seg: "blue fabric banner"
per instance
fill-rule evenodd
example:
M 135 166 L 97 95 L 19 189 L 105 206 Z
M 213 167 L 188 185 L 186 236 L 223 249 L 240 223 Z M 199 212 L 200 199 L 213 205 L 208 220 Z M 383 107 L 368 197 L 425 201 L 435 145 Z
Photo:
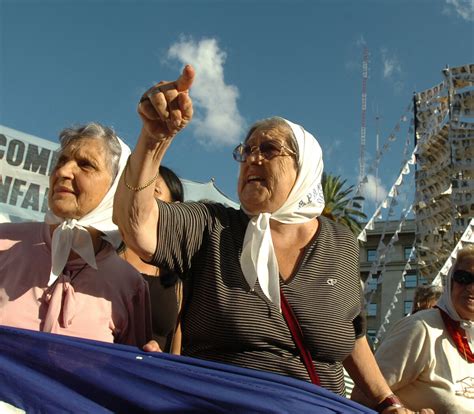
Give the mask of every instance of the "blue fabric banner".
M 0 400 L 29 413 L 139 413 L 314 413 L 322 414 L 337 413 L 375 413 L 369 409 L 314 385 L 284 376 L 191 358 L 157 353 L 146 353 L 136 348 L 0 326 Z

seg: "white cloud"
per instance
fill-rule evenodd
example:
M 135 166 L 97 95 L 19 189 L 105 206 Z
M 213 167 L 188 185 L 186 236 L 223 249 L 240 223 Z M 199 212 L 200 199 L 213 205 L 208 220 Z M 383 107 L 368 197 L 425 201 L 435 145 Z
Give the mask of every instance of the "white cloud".
M 350 60 L 347 60 L 345 63 L 345 67 L 348 72 L 353 72 L 360 71 L 361 63 L 354 59 Z
M 220 49 L 216 39 L 210 38 L 196 41 L 191 38 L 182 37 L 179 41 L 171 46 L 168 51 L 168 58 L 178 60 L 184 64 L 190 64 L 196 69 L 196 77 L 191 90 L 195 112 L 193 121 L 194 131 L 203 145 L 213 144 L 218 146 L 238 143 L 242 136 L 245 126 L 245 122 L 238 109 L 237 104 L 239 93 L 237 86 L 226 84 L 224 78 L 224 65 L 226 58 L 226 53 Z
M 331 139 L 330 141 L 331 143 L 327 146 L 323 146 L 323 154 L 324 160 L 328 159 L 332 156 L 334 152 L 338 151 L 342 143 L 342 140 L 338 139 Z
M 398 59 L 394 54 L 390 56 L 388 51 L 386 48 L 382 48 L 381 53 L 382 57 L 383 69 L 383 77 L 387 79 L 391 79 L 396 75 L 401 73 L 401 66 Z
M 351 42 L 356 47 L 351 49 L 351 55 L 349 59 L 345 63 L 345 67 L 347 71 L 352 72 L 361 72 L 361 67 L 362 51 L 365 46 L 367 46 L 364 36 L 362 34 L 357 38 Z M 355 52 L 358 52 L 356 57 Z
M 444 13 L 449 15 L 453 14 L 457 14 L 459 16 L 463 19 L 469 21 L 474 21 L 474 0 L 446 0 L 446 5 L 443 11 Z
M 386 81 L 390 82 L 396 95 L 402 95 L 405 89 L 405 84 L 402 78 L 402 67 L 397 56 L 394 54 L 389 52 L 387 48 L 383 47 L 381 50 L 381 59 L 383 67 L 383 77 Z
M 367 45 L 365 39 L 363 35 L 359 35 L 361 36 L 356 40 L 356 45 L 359 47 L 365 47 Z
M 385 199 L 387 195 L 387 191 L 382 184 L 380 178 L 374 176 L 369 174 L 367 177 L 367 183 L 362 184 L 362 194 L 365 198 L 366 201 L 370 201 L 375 203 L 376 205 Z

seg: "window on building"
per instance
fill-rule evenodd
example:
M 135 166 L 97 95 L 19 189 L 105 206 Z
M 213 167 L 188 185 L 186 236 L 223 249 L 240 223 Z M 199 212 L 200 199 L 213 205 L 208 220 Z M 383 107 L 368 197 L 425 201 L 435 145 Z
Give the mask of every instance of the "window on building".
M 373 277 L 369 274 L 369 275 L 366 282 L 368 288 L 372 291 L 377 289 L 378 277 L 379 276 L 374 274 Z
M 406 274 L 405 277 L 405 288 L 416 288 L 417 286 L 417 277 L 416 273 L 414 274 Z
M 412 247 L 404 247 L 404 260 L 407 262 L 410 258 L 411 250 L 412 252 Z
M 413 301 L 411 300 L 407 300 L 409 301 L 404 301 L 404 315 L 409 315 L 407 314 L 411 313 L 413 305 Z
M 377 250 L 375 249 L 367 249 L 367 262 L 372 262 L 376 260 L 377 254 Z
M 367 315 L 370 316 L 376 316 L 377 314 L 377 304 L 375 303 L 370 303 L 368 306 L 367 311 Z

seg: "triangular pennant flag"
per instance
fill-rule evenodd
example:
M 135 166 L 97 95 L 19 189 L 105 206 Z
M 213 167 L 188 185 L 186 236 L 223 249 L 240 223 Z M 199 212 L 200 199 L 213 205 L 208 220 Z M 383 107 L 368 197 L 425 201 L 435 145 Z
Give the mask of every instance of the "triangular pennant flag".
M 365 229 L 363 230 L 362 230 L 358 237 L 358 241 L 359 240 L 363 242 L 367 242 L 367 238 L 366 231 Z

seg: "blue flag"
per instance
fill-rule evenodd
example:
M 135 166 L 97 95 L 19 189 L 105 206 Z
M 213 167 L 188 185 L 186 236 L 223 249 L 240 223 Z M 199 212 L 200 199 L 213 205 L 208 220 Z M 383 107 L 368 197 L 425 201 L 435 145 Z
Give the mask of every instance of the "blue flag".
M 29 413 L 139 413 L 315 413 L 319 414 L 340 413 L 375 413 L 373 411 L 310 383 L 271 373 L 190 358 L 159 353 L 146 353 L 133 347 L 0 326 L 0 400 Z

